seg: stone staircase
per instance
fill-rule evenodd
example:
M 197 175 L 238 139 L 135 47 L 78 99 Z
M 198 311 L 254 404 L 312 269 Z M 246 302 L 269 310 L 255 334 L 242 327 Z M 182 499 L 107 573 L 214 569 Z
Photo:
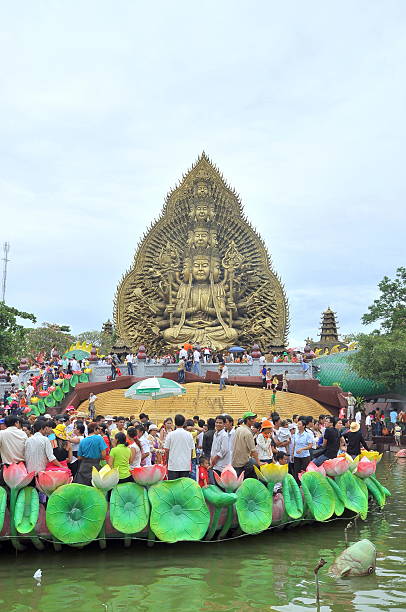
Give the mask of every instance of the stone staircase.
M 132 400 L 124 397 L 125 389 L 116 389 L 98 394 L 96 405 L 96 414 L 122 416 L 138 415 L 143 412 L 147 413 L 153 422 L 160 423 L 168 416 L 172 417 L 177 413 L 182 413 L 188 418 L 198 415 L 205 420 L 218 414 L 227 413 L 237 419 L 241 417 L 243 413 L 249 410 L 255 412 L 259 417 L 268 417 L 273 410 L 278 411 L 282 418 L 288 418 L 295 414 L 317 417 L 327 412 L 326 408 L 313 399 L 299 394 L 278 392 L 276 398 L 276 407 L 271 409 L 271 391 L 257 388 L 232 385 L 220 392 L 217 384 L 197 383 L 186 383 L 186 394 L 180 397 L 157 400 Z M 86 400 L 80 404 L 78 410 L 87 413 L 88 409 L 88 401 Z

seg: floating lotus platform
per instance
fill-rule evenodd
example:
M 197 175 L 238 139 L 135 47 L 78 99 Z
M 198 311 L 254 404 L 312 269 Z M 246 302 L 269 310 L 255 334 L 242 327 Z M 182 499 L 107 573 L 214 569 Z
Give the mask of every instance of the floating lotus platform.
M 273 528 L 280 528 L 312 522 L 326 522 L 336 518 L 357 515 L 366 520 L 371 501 L 383 508 L 390 493 L 375 476 L 377 454 L 370 453 L 352 462 L 343 457 L 326 461 L 325 467 L 317 468 L 313 463 L 301 477 L 300 487 L 287 470 L 287 466 L 265 465 L 256 470 L 259 479 L 238 477 L 232 467 L 228 466 L 216 480 L 218 484 L 201 489 L 193 479 L 164 480 L 167 470 L 161 464 L 133 470 L 134 482 L 118 483 L 118 471 L 106 466 L 99 472 L 93 468 L 93 487 L 68 482 L 67 473 L 62 471 L 40 472 L 37 478 L 37 487 L 49 497 L 46 504 L 41 503 L 37 488 L 25 486 L 32 478 L 32 473 L 28 474 L 22 463 L 4 468 L 4 479 L 11 489 L 10 500 L 7 506 L 7 490 L 0 486 L 0 541 L 9 542 L 16 550 L 23 550 L 26 542 L 42 550 L 47 541 L 59 551 L 63 544 L 80 548 L 95 541 L 104 549 L 108 539 L 122 539 L 127 546 L 132 539 L 173 543 L 181 541 L 220 540 L 243 534 L 257 534 Z M 276 484 L 280 490 L 275 493 Z

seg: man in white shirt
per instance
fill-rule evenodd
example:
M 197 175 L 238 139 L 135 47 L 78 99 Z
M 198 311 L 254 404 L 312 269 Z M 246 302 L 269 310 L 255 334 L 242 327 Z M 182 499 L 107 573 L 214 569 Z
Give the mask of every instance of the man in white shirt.
M 193 358 L 192 373 L 196 373 L 199 377 L 201 375 L 200 364 L 200 357 L 201 355 L 199 350 L 195 349 L 193 353 Z
M 355 398 L 350 391 L 349 391 L 346 398 L 347 402 L 347 417 L 350 421 L 354 419 L 354 410 L 356 401 Z
M 126 357 L 127 367 L 128 371 L 128 375 L 133 376 L 134 374 L 133 367 L 134 359 L 134 355 L 131 353 L 129 353 Z
M 224 428 L 227 434 L 228 438 L 229 447 L 230 455 L 230 460 L 231 458 L 234 444 L 234 440 L 236 431 L 234 427 L 234 421 L 233 417 L 227 414 L 225 414 L 225 428 Z
M 25 390 L 26 397 L 27 399 L 27 403 L 30 404 L 32 395 L 33 395 L 35 390 L 33 385 L 29 382 Z
M 220 365 L 220 374 L 219 389 L 220 391 L 224 388 L 226 387 L 226 382 L 228 378 L 229 373 L 228 372 L 228 367 L 225 363 L 224 365 Z
M 228 435 L 225 429 L 225 425 L 226 419 L 224 415 L 220 415 L 216 417 L 215 424 L 215 431 L 212 444 L 210 462 L 210 467 L 220 475 L 221 471 L 231 462 L 231 456 L 229 444 Z
M 52 432 L 52 428 L 48 426 L 46 421 L 39 420 L 34 423 L 34 435 L 27 439 L 25 450 L 27 471 L 37 473 L 45 470 L 48 463 L 52 463 L 58 467 L 62 467 L 61 463 L 54 456 L 50 440 L 47 436 Z
M 78 361 L 77 361 L 75 356 L 73 356 L 73 358 L 71 362 L 71 366 L 72 372 L 78 371 L 80 370 L 80 366 Z
M 188 352 L 185 348 L 181 348 L 179 352 L 179 359 L 183 358 L 186 361 L 188 357 Z
M 164 445 L 166 453 L 168 469 L 168 480 L 172 480 L 190 476 L 192 455 L 194 448 L 194 443 L 192 435 L 184 429 L 185 419 L 183 415 L 179 414 L 175 416 L 175 430 L 168 433 Z
M 261 355 L 259 359 L 259 364 L 263 365 L 264 364 L 266 363 L 266 360 L 264 355 Z
M 0 431 L 0 450 L 1 460 L 3 463 L 8 465 L 25 461 L 25 447 L 27 439 L 27 435 L 21 428 L 21 423 L 19 418 L 15 416 L 10 415 L 5 417 L 4 421 L 7 429 Z

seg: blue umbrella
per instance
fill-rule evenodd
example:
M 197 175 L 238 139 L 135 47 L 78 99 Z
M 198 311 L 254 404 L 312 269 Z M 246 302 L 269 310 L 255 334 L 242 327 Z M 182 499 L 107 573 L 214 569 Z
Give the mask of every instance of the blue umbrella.
M 235 346 L 228 349 L 229 352 L 244 352 L 245 350 L 244 348 L 236 346 Z

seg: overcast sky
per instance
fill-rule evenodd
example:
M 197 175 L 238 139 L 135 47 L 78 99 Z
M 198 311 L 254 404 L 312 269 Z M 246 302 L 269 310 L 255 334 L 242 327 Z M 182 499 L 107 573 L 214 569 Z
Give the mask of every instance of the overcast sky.
M 247 215 L 265 240 L 290 301 L 291 345 L 302 345 L 307 335 L 316 336 L 321 311 L 329 305 L 337 311 L 342 333 L 360 331 L 360 318 L 377 294 L 377 283 L 405 262 L 405 214 L 406 5 L 405 1 L 269 1 L 134 1 L 35 2 L 27 1 L 2 4 L 0 42 L 0 240 L 11 243 L 6 303 L 36 314 L 38 320 L 69 324 L 74 332 L 99 328 L 112 314 L 113 298 L 118 281 L 129 266 L 140 234 L 160 212 L 166 194 L 204 149 L 241 196 Z

